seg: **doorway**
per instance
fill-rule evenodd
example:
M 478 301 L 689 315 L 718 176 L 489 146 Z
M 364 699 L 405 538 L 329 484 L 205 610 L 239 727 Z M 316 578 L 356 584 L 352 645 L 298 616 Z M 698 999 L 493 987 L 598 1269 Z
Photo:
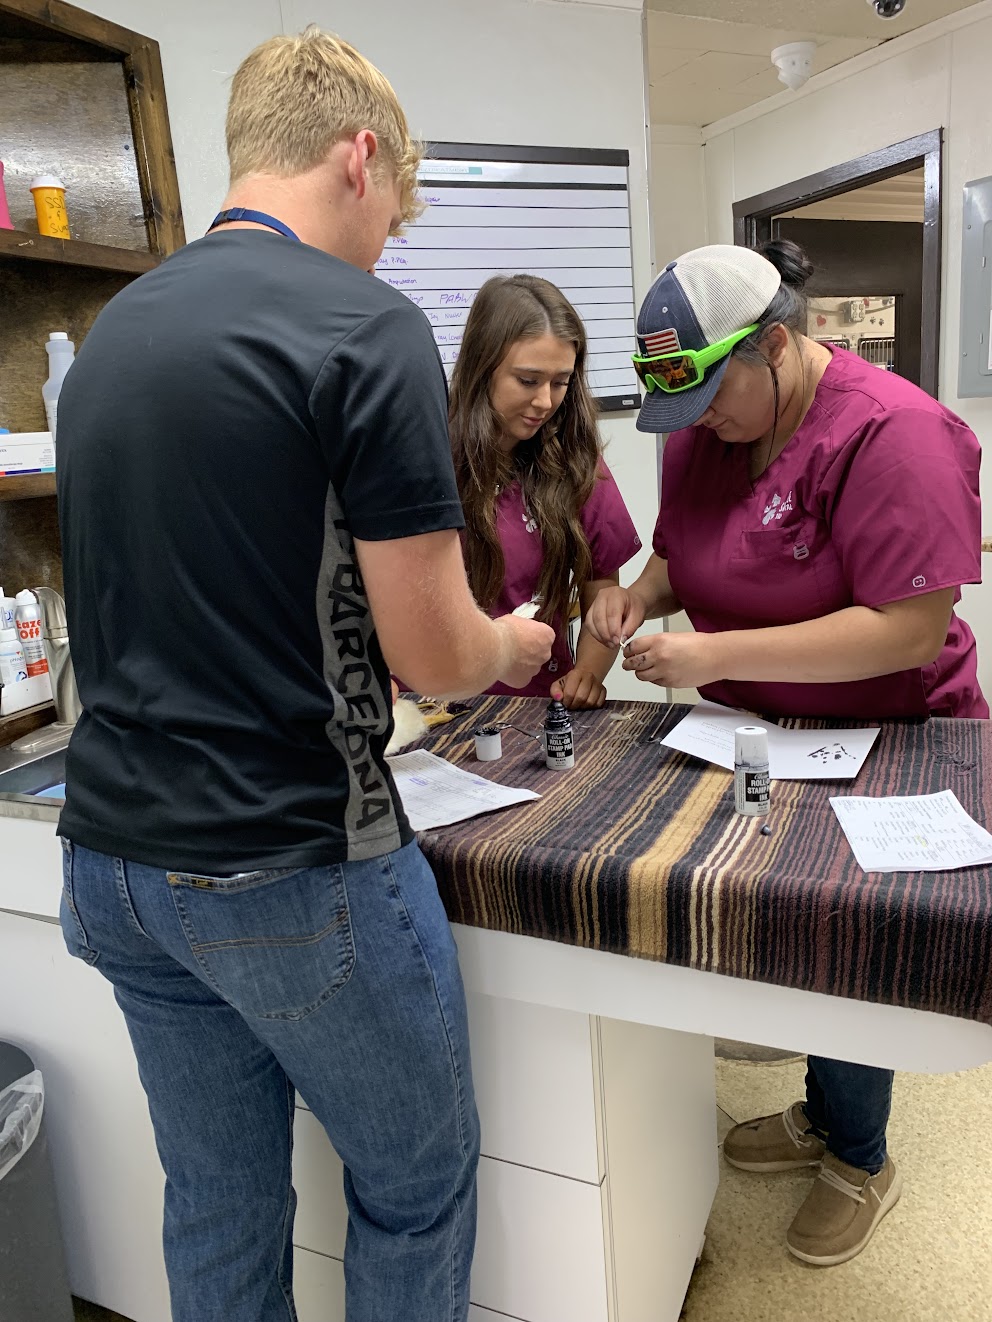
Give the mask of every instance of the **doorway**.
M 805 249 L 816 271 L 807 288 L 811 298 L 810 337 L 845 347 L 887 370 L 895 371 L 937 397 L 940 315 L 942 130 L 936 130 L 734 204 L 735 242 L 751 246 L 776 236 L 792 239 Z

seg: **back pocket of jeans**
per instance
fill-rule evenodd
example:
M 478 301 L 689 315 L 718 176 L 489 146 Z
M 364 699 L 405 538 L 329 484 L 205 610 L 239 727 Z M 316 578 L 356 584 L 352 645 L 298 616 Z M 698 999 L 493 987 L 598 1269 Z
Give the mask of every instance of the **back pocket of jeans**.
M 211 985 L 246 1018 L 301 1020 L 318 1008 L 346 984 L 354 967 L 355 951 L 343 869 L 338 865 L 307 868 L 270 870 L 223 878 L 169 871 L 168 881 L 190 948 Z

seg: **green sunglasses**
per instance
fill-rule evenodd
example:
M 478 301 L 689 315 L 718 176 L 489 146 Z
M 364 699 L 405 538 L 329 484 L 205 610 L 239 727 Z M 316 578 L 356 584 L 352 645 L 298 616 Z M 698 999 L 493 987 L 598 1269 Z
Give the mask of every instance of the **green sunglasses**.
M 669 393 L 677 393 L 698 385 L 709 367 L 728 356 L 735 346 L 758 328 L 755 323 L 701 350 L 684 349 L 674 353 L 651 356 L 633 355 L 632 360 L 636 374 L 650 394 L 656 388 Z

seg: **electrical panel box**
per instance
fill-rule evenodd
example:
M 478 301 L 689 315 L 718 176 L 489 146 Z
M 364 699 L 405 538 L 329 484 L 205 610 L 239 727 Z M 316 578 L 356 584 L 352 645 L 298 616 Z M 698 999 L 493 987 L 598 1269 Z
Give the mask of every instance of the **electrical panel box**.
M 966 183 L 964 190 L 962 237 L 961 306 L 958 396 L 963 397 L 992 396 L 992 177 Z

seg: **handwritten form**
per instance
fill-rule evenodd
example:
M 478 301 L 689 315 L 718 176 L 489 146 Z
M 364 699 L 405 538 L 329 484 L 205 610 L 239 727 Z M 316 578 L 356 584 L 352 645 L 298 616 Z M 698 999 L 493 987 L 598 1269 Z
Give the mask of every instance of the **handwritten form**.
M 752 715 L 709 702 L 700 702 L 660 743 L 730 770 L 734 768 L 734 730 L 743 725 L 759 725 L 768 731 L 770 779 L 777 780 L 852 779 L 858 774 L 879 734 L 879 729 L 793 730 L 760 721 Z
M 425 750 L 412 750 L 387 759 L 402 802 L 414 831 L 423 831 L 450 824 L 541 797 L 533 791 L 506 787 L 465 771 Z
M 951 790 L 928 795 L 882 798 L 852 796 L 831 798 L 830 802 L 860 866 L 866 872 L 907 871 L 939 871 L 992 864 L 992 835 L 966 812 Z
M 625 163 L 574 163 L 504 160 L 424 158 L 418 171 L 420 196 L 427 210 L 401 234 L 389 238 L 375 273 L 423 309 L 431 324 L 442 360 L 449 377 L 461 343 L 468 312 L 481 285 L 491 276 L 528 273 L 543 277 L 561 288 L 583 318 L 589 339 L 587 364 L 590 389 L 603 407 L 632 408 L 639 404 L 639 388 L 630 357 L 636 348 L 634 300 L 626 153 L 606 153 Z

